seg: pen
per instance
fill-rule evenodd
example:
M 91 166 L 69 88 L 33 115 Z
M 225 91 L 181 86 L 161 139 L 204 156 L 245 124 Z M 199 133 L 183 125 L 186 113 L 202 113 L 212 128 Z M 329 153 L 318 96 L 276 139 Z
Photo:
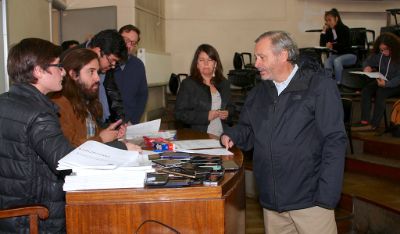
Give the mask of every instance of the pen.
M 192 156 L 178 155 L 172 155 L 168 156 L 170 155 L 164 155 L 166 156 L 161 155 L 160 158 L 163 159 L 188 159 L 188 161 L 191 157 Z

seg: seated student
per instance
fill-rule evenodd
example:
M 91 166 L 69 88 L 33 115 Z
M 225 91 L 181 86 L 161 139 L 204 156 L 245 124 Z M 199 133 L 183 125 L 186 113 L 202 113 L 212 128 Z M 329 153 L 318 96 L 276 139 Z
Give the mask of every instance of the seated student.
M 100 78 L 99 99 L 103 109 L 103 113 L 101 119 L 97 120 L 102 126 L 108 126 L 108 124 L 120 119 L 125 120 L 124 110 L 121 95 L 115 80 L 114 76 L 106 77 L 105 72 L 112 70 L 117 66 L 120 61 L 126 61 L 128 55 L 124 39 L 116 30 L 109 29 L 98 32 L 93 38 L 79 46 L 93 51 L 98 55 L 100 67 L 99 69 L 100 73 Z
M 367 130 L 373 130 L 378 127 L 382 119 L 385 109 L 385 101 L 387 97 L 400 96 L 400 39 L 395 35 L 391 33 L 382 33 L 376 40 L 373 47 L 373 53 L 368 57 L 364 63 L 364 72 L 370 72 L 375 71 L 381 73 L 388 81 L 381 79 L 376 79 L 376 82 L 371 82 L 362 89 L 361 108 L 361 119 L 360 126 L 351 128 L 356 131 Z M 374 98 L 374 108 L 372 118 L 371 117 L 371 102 Z
M 59 60 L 61 48 L 45 40 L 34 38 L 22 39 L 9 50 L 7 70 L 12 83 L 9 91 L 0 95 L 0 209 L 36 204 L 41 204 L 49 208 L 49 219 L 39 221 L 39 233 L 65 233 L 65 194 L 62 187 L 64 182 L 63 177 L 56 169 L 59 160 L 73 150 L 72 146 L 62 133 L 57 115 L 58 109 L 45 94 L 61 90 L 63 77 L 65 73 Z M 29 233 L 29 217 L 16 217 L 7 219 L 0 219 L 0 233 Z
M 342 78 L 343 66 L 346 65 L 353 65 L 357 62 L 357 57 L 354 53 L 353 55 L 351 49 L 350 35 L 350 31 L 348 27 L 344 25 L 337 9 L 334 8 L 326 12 L 324 17 L 325 21 L 320 37 L 320 46 L 325 46 L 330 49 L 329 57 L 327 59 L 324 64 L 325 68 L 331 71 L 334 71 L 334 76 L 337 83 L 340 84 Z
M 190 70 L 190 77 L 182 81 L 176 100 L 175 113 L 176 119 L 188 125 L 193 129 L 219 136 L 223 133 L 223 128 L 226 124 L 228 117 L 233 114 L 233 109 L 230 103 L 231 94 L 230 93 L 230 83 L 223 75 L 223 68 L 217 50 L 209 44 L 202 44 L 197 49 L 193 58 Z
M 66 72 L 66 76 L 64 82 L 64 87 L 61 92 L 56 94 L 52 99 L 60 108 L 59 114 L 61 126 L 66 137 L 70 140 L 73 145 L 78 146 L 90 139 L 105 143 L 120 148 L 125 148 L 125 144 L 128 149 L 133 150 L 140 150 L 140 147 L 129 143 L 125 143 L 116 140 L 123 137 L 127 127 L 122 123 L 122 119 L 114 123 L 105 129 L 100 130 L 96 122 L 96 118 L 101 118 L 102 114 L 102 107 L 98 97 L 100 79 L 98 74 L 99 66 L 99 61 L 96 53 L 88 49 L 79 48 L 70 51 L 64 57 L 62 63 Z M 117 129 L 120 124 L 121 126 Z

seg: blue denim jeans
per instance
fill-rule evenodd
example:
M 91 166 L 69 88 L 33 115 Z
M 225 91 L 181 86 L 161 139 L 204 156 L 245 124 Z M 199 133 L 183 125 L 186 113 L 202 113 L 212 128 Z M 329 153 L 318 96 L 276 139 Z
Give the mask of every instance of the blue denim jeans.
M 325 60 L 324 68 L 332 72 L 333 70 L 334 72 L 334 76 L 337 83 L 340 84 L 342 78 L 343 66 L 348 66 L 353 65 L 355 64 L 357 60 L 357 56 L 353 54 L 344 54 L 342 55 L 330 54 L 326 61 Z

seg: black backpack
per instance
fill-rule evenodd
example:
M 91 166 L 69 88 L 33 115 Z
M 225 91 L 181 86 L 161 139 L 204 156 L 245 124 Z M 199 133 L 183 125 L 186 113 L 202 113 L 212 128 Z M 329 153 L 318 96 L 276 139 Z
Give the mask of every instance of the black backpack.
M 234 68 L 235 70 L 239 70 L 242 69 L 243 63 L 243 58 L 241 54 L 237 52 L 235 52 L 234 55 L 233 62 Z
M 170 92 L 174 95 L 176 95 L 179 89 L 182 79 L 186 78 L 188 77 L 188 74 L 184 74 L 182 73 L 178 74 L 172 73 L 169 80 L 169 88 Z M 182 78 L 181 80 L 181 76 Z

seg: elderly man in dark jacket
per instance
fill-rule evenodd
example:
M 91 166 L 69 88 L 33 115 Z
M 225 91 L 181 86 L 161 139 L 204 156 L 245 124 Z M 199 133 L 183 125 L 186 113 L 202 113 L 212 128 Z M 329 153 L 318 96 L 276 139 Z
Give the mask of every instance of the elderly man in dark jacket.
M 343 122 L 343 112 L 339 93 L 334 81 L 326 77 L 323 71 L 308 69 L 306 65 L 300 67 L 295 63 L 298 54 L 296 45 L 286 32 L 274 31 L 262 34 L 257 40 L 255 48 L 256 66 L 260 72 L 263 81 L 254 88 L 248 96 L 241 113 L 238 125 L 225 131 L 221 138 L 221 142 L 228 147 L 232 147 L 234 143 L 239 147 L 246 150 L 254 147 L 253 164 L 254 173 L 260 193 L 260 202 L 264 210 L 264 221 L 267 233 L 337 233 L 333 209 L 340 198 L 343 176 L 346 142 L 347 140 Z
M 49 219 L 40 222 L 40 233 L 65 233 L 65 194 L 62 188 L 64 182 L 63 177 L 56 169 L 58 161 L 73 149 L 63 134 L 57 116 L 57 108 L 46 95 L 47 93 L 61 90 L 62 79 L 65 74 L 58 57 L 61 52 L 61 48 L 47 41 L 40 39 L 31 38 L 23 40 L 14 46 L 10 51 L 8 59 L 8 72 L 13 84 L 8 92 L 0 95 L 0 209 L 36 204 L 45 205 L 49 210 Z M 29 233 L 29 221 L 27 217 L 0 219 L 0 233 Z

